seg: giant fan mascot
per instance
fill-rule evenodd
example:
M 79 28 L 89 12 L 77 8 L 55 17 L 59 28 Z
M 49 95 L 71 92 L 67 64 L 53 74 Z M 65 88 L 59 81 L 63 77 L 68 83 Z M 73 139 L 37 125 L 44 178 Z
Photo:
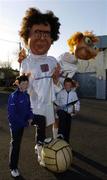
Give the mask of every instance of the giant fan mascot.
M 76 32 L 68 39 L 68 43 L 70 50 L 70 52 L 67 52 L 59 56 L 59 60 L 61 67 L 61 76 L 64 77 L 72 77 L 75 73 L 77 70 L 77 64 L 79 60 L 80 59 L 85 61 L 89 60 L 93 58 L 94 59 L 98 53 L 98 49 L 96 45 L 99 40 L 92 32 L 85 31 L 87 32 L 81 33 L 83 32 Z
M 77 32 L 72 35 L 68 41 L 68 44 L 70 48 L 70 52 L 67 52 L 59 56 L 59 62 L 61 67 L 61 71 L 60 75 L 59 80 L 57 83 L 57 87 L 55 84 L 57 92 L 59 92 L 62 85 L 62 89 L 63 87 L 63 83 L 65 78 L 72 78 L 77 71 L 78 70 L 77 66 L 79 59 L 83 60 L 83 62 L 88 60 L 93 59 L 97 56 L 98 52 L 98 49 L 96 45 L 99 40 L 92 32 L 88 32 L 88 31 L 83 33 L 81 32 Z M 55 127 L 54 132 L 57 132 L 53 134 L 56 136 L 58 131 L 61 132 L 61 130 L 59 131 L 57 127 L 58 127 L 58 119 L 60 119 L 60 118 L 56 116 L 56 122 L 54 126 Z M 73 80 L 73 89 L 77 88 L 79 86 L 78 82 L 77 82 Z M 62 127 L 63 130 L 63 124 L 64 124 L 65 129 L 66 129 L 63 119 L 59 121 L 59 127 Z M 69 93 L 67 92 L 65 92 L 65 97 L 63 97 L 63 99 L 66 98 L 66 102 L 69 104 L 68 100 Z M 74 105 L 75 109 L 79 105 L 79 101 L 75 104 Z M 73 97 L 69 98 L 70 99 L 76 99 Z M 58 107 L 58 109 L 61 108 L 61 109 L 64 107 Z M 75 110 L 73 114 L 76 115 Z M 57 112 L 57 107 L 55 107 L 56 109 Z M 67 121 L 67 120 L 68 119 L 64 120 Z M 68 109 L 67 107 L 66 110 Z M 60 123 L 64 123 L 62 124 Z
M 37 126 L 37 139 L 35 149 L 38 155 L 38 160 L 41 165 L 44 163 L 41 160 L 41 152 L 42 146 L 44 142 L 45 136 L 45 132 L 46 126 L 52 125 L 55 122 L 54 111 L 53 103 L 55 99 L 55 91 L 54 84 L 53 82 L 55 78 L 54 79 L 55 70 L 58 75 L 59 70 L 59 66 L 57 61 L 54 57 L 50 56 L 47 55 L 48 51 L 55 40 L 56 41 L 59 37 L 59 29 L 60 25 L 59 20 L 54 14 L 52 11 L 48 11 L 45 13 L 43 13 L 39 10 L 35 8 L 29 8 L 26 12 L 26 13 L 22 20 L 21 28 L 19 33 L 25 44 L 25 45 L 29 51 L 28 55 L 24 60 L 25 55 L 25 51 L 23 49 L 22 51 L 22 55 L 20 52 L 19 57 L 19 62 L 21 63 L 20 74 L 25 74 L 29 75 L 29 81 L 30 85 L 28 90 L 30 95 L 31 104 L 34 116 L 35 123 Z

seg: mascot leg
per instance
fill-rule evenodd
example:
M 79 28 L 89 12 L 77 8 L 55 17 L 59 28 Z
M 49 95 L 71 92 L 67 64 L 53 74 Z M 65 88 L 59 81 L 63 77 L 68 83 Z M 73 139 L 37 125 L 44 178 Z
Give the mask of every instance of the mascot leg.
M 38 161 L 40 165 L 44 166 L 44 163 L 42 162 L 41 153 L 45 138 L 46 138 L 45 134 L 46 126 L 46 118 L 44 116 L 40 115 L 34 115 L 34 117 L 32 125 L 34 125 L 35 126 L 36 124 L 35 142 L 36 140 L 35 153 L 36 153 L 38 157 Z
M 40 165 L 45 167 L 45 164 L 42 158 L 41 152 L 42 152 L 43 145 L 39 144 L 36 145 L 36 146 L 38 157 L 38 161 Z

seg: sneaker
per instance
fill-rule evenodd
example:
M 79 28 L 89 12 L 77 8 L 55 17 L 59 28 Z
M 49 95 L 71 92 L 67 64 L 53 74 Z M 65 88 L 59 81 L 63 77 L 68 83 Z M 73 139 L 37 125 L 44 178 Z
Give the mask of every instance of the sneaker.
M 19 169 L 15 169 L 11 170 L 11 176 L 14 177 L 18 177 L 20 174 L 18 170 Z
M 46 167 L 45 166 L 45 162 L 41 159 L 39 162 L 40 166 Z
M 35 153 L 37 154 L 38 158 L 38 163 L 41 159 L 41 157 L 42 145 L 38 144 L 36 144 L 35 149 Z
M 48 144 L 54 139 L 51 137 L 49 137 L 44 140 L 44 144 Z
M 35 149 L 36 152 L 38 156 L 38 162 L 41 166 L 45 167 L 45 164 L 43 160 L 42 159 L 41 153 L 42 149 L 43 146 L 39 144 L 36 144 Z
M 64 141 L 64 136 L 62 134 L 58 134 L 57 137 L 59 139 L 63 139 Z
M 34 150 L 35 148 L 35 154 L 38 154 L 38 146 L 37 148 L 38 145 L 36 143 Z
M 37 154 L 39 154 L 40 156 L 42 148 L 43 144 L 44 143 L 39 142 L 41 143 L 37 143 L 34 148 L 35 150 L 35 154 L 39 155 Z

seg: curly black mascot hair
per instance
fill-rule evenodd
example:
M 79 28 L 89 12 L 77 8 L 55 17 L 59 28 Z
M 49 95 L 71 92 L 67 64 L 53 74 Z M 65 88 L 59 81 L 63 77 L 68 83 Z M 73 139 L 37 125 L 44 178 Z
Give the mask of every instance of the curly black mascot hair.
M 23 38 L 24 42 L 27 46 L 28 42 L 28 40 L 30 32 L 31 29 L 33 25 L 37 24 L 40 25 L 38 24 L 42 24 L 46 25 L 49 24 L 51 28 L 51 37 L 53 41 L 53 42 L 57 40 L 59 37 L 59 33 L 60 35 L 59 29 L 61 24 L 59 22 L 59 18 L 55 16 L 53 12 L 51 11 L 46 11 L 46 13 L 42 13 L 39 9 L 34 8 L 30 8 L 26 11 L 25 15 L 22 20 L 21 28 L 19 32 L 20 37 Z

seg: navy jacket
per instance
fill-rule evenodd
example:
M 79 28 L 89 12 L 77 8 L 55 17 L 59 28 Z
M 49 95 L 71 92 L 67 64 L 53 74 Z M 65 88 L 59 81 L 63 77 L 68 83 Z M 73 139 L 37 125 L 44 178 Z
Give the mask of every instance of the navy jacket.
M 8 101 L 8 117 L 10 128 L 13 130 L 15 130 L 26 127 L 28 124 L 28 120 L 33 118 L 33 115 L 30 103 L 30 99 L 28 93 L 26 92 L 22 92 L 18 89 L 15 90 L 17 91 L 15 91 L 11 94 L 10 95 Z

